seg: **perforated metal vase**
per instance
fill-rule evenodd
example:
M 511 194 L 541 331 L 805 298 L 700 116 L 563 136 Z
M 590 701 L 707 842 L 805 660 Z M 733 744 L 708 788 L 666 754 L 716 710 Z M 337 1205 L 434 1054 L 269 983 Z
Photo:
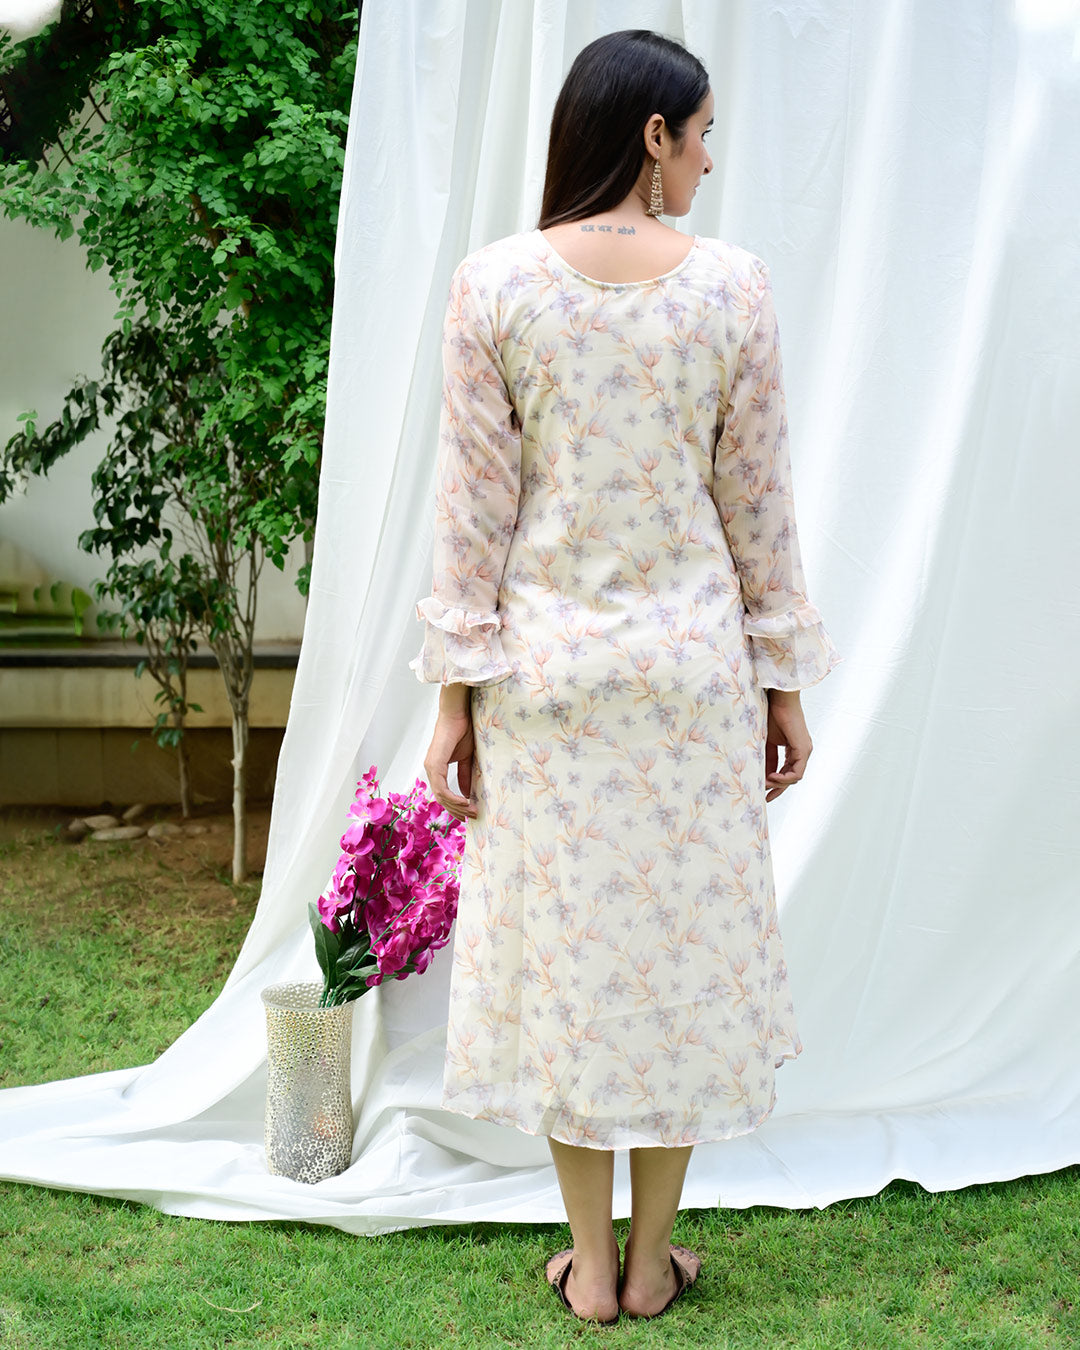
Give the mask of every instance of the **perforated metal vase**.
M 290 982 L 270 986 L 261 991 L 267 1017 L 268 1069 L 265 1123 L 265 1142 L 268 1171 L 310 1184 L 343 1172 L 350 1164 L 354 1134 L 350 1076 L 353 1002 L 327 1008 L 317 1006 L 323 987 L 317 983 Z

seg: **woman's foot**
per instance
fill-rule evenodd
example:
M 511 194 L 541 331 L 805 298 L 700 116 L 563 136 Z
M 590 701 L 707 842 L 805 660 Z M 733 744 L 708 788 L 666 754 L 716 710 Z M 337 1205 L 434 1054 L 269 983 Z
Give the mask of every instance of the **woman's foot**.
M 568 1250 L 558 1253 L 549 1260 L 546 1267 L 546 1277 L 559 1293 L 560 1288 L 572 1312 L 582 1320 L 612 1321 L 619 1316 L 619 1303 L 616 1291 L 619 1277 L 619 1252 L 618 1243 L 613 1234 L 611 1248 L 608 1258 L 601 1261 L 591 1260 L 583 1254 Z
M 685 1289 L 692 1286 L 700 1273 L 701 1261 L 697 1255 L 685 1247 L 672 1245 L 666 1255 L 654 1254 L 639 1258 L 627 1241 L 623 1275 L 619 1290 L 618 1300 L 621 1310 L 631 1317 L 654 1317 L 666 1310 Z

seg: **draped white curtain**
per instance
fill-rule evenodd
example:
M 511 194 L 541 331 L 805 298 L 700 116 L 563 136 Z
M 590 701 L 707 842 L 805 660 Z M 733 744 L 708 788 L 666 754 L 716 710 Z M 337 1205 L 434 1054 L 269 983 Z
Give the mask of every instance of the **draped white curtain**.
M 358 1119 L 353 1166 L 311 1187 L 267 1174 L 262 1142 L 266 1034 L 259 990 L 276 980 L 317 976 L 305 909 L 329 878 L 356 778 L 374 762 L 386 788 L 405 791 L 421 770 L 438 696 L 407 669 L 422 639 L 413 604 L 428 591 L 442 319 L 453 265 L 473 247 L 536 224 L 552 103 L 574 55 L 595 36 L 622 27 L 649 27 L 683 39 L 709 68 L 716 101 L 715 166 L 680 229 L 739 242 L 769 263 L 781 323 L 798 523 L 810 592 L 846 661 L 802 699 L 816 747 L 805 779 L 768 807 L 783 938 L 805 1053 L 780 1070 L 775 1114 L 752 1134 L 694 1149 L 683 1206 L 821 1206 L 908 1177 L 934 1190 L 1056 1169 L 1080 1160 L 1080 1007 L 1078 617 L 1080 465 L 1080 183 L 1074 131 L 1080 123 L 1080 39 L 1076 5 L 984 0 L 770 0 L 594 0 L 365 0 L 339 231 L 328 420 L 310 610 L 278 777 L 263 897 L 225 989 L 206 1013 L 151 1065 L 0 1093 L 0 1176 L 139 1200 L 170 1213 L 238 1220 L 294 1217 L 369 1234 L 422 1223 L 564 1218 L 546 1140 L 439 1110 L 450 948 L 422 975 L 383 987 L 355 1004 L 354 1086 Z M 616 1213 L 630 1213 L 625 1153 L 616 1155 Z

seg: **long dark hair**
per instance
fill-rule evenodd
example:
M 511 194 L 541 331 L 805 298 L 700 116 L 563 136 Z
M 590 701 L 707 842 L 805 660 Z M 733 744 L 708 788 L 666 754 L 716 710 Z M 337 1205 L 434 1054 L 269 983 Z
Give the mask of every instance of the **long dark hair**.
M 631 192 L 639 176 L 645 155 L 641 132 L 651 114 L 659 112 L 677 145 L 682 143 L 688 118 L 700 106 L 709 88 L 708 74 L 700 60 L 675 40 L 649 30 L 635 29 L 607 33 L 584 47 L 575 58 L 557 98 L 552 117 L 542 207 L 536 229 L 592 215 L 616 206 Z

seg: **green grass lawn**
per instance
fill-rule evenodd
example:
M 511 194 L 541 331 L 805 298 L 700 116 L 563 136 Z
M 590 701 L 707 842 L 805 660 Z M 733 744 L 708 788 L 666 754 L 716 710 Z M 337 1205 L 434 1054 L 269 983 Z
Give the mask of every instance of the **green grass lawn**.
M 454 1225 L 365 1238 L 297 1222 L 225 1223 L 165 1215 L 154 1209 L 108 1198 L 0 1182 L 0 1347 L 64 1350 L 68 1347 L 381 1347 L 635 1345 L 650 1347 L 979 1347 L 1080 1347 L 1080 1166 L 1050 1174 L 933 1195 L 914 1183 L 896 1180 L 878 1194 L 804 1212 L 765 1207 L 680 1213 L 674 1239 L 699 1251 L 705 1264 L 698 1286 L 663 1319 L 601 1329 L 573 1322 L 542 1281 L 543 1258 L 570 1241 L 565 1225 Z M 99 846 L 59 843 L 38 820 L 23 823 L 8 813 L 0 838 L 0 1087 L 149 1062 L 210 1004 L 224 981 L 254 911 L 258 884 L 234 888 L 227 882 L 228 836 L 224 826 L 193 840 Z

